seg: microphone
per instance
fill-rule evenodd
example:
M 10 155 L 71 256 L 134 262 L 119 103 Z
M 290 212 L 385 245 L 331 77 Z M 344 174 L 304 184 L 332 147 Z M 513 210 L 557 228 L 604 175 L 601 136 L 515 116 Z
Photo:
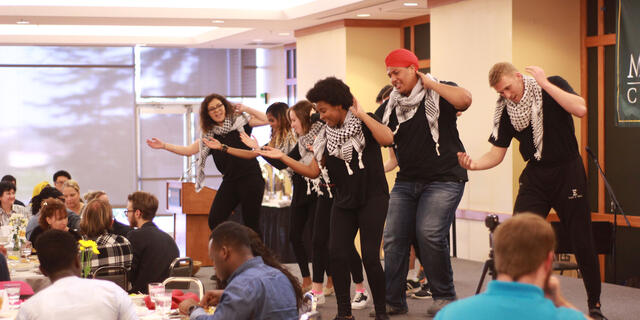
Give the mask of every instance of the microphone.
M 586 146 L 585 148 L 587 152 L 591 157 L 592 159 L 597 160 L 597 158 L 593 151 L 591 150 L 589 146 Z

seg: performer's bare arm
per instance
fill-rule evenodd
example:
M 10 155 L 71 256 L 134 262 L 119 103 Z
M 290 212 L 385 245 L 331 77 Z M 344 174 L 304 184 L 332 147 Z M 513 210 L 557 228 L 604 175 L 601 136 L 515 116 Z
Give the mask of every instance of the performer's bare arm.
M 237 148 L 229 147 L 227 145 L 226 153 L 230 154 L 236 157 L 247 159 L 252 159 L 257 157 L 259 155 L 255 151 Z M 204 138 L 203 141 L 209 148 L 216 150 L 221 150 L 223 145 L 217 139 L 213 138 Z
M 350 108 L 350 111 L 356 116 L 368 127 L 371 132 L 374 139 L 382 146 L 390 146 L 393 142 L 393 134 L 391 130 L 385 125 L 368 115 L 359 104 L 356 98 L 353 99 L 353 104 Z
M 252 108 L 240 103 L 235 104 L 235 111 L 239 113 L 244 112 L 248 113 L 252 116 L 248 123 L 251 127 L 255 127 L 264 125 L 268 124 L 268 120 L 265 113 Z
M 461 152 L 457 152 L 458 159 L 460 166 L 468 170 L 483 170 L 492 168 L 496 166 L 502 162 L 506 153 L 507 149 L 502 147 L 492 146 L 490 150 L 477 160 L 473 160 L 468 154 Z
M 276 148 L 266 146 L 261 149 L 257 151 L 261 156 L 280 160 L 286 165 L 300 175 L 314 179 L 320 175 L 320 169 L 316 160 L 314 158 L 309 165 L 306 165 L 301 162 L 297 161 L 285 154 L 280 150 Z
M 547 78 L 542 68 L 535 66 L 529 66 L 524 69 L 532 75 L 532 76 L 541 87 L 545 91 L 568 112 L 578 117 L 582 118 L 587 112 L 585 101 L 582 97 L 565 91 L 550 82 Z
M 418 72 L 418 74 L 421 78 L 425 89 L 432 89 L 438 93 L 442 97 L 452 104 L 456 110 L 464 111 L 468 109 L 472 102 L 472 97 L 471 93 L 467 90 L 461 87 L 448 85 L 444 83 L 440 83 L 432 80 L 428 78 L 424 73 Z
M 199 139 L 193 143 L 187 146 L 183 146 L 166 143 L 159 139 L 156 138 L 146 139 L 147 144 L 154 149 L 164 149 L 173 153 L 180 155 L 186 156 L 190 156 L 195 154 L 199 151 L 198 142 L 199 144 Z
M 384 164 L 384 172 L 388 172 L 391 171 L 396 168 L 398 164 L 396 156 L 394 151 L 393 148 L 388 148 L 389 152 L 389 160 L 387 160 Z

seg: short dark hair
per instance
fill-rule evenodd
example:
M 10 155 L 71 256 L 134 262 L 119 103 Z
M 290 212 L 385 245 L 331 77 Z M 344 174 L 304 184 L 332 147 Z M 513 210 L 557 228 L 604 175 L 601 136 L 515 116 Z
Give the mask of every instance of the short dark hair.
M 67 179 L 72 179 L 70 174 L 66 171 L 64 170 L 60 170 L 55 173 L 54 172 L 53 178 L 53 182 L 55 182 L 56 181 L 58 177 L 63 176 L 69 178 Z
M 251 239 L 249 235 L 246 230 L 247 227 L 238 223 L 230 221 L 226 221 L 218 225 L 212 232 L 210 236 L 210 240 L 214 243 L 219 246 L 228 246 L 237 249 L 242 247 L 251 248 Z
M 49 198 L 53 198 L 58 199 L 64 196 L 60 191 L 55 188 L 50 186 L 45 186 L 40 193 L 31 199 L 31 203 L 32 215 L 36 215 L 39 211 L 43 200 Z
M 158 207 L 159 203 L 157 198 L 153 194 L 141 191 L 137 191 L 127 196 L 129 200 L 132 204 L 132 210 L 140 210 L 142 215 L 142 219 L 147 220 L 151 220 L 155 217 Z
M 0 181 L 4 182 L 7 181 L 5 182 L 10 182 L 14 184 L 15 184 L 16 180 L 16 178 L 14 176 L 10 175 L 6 175 L 2 177 Z
M 38 247 L 37 254 L 42 270 L 49 276 L 61 271 L 71 268 L 78 257 L 78 243 L 72 234 L 68 232 L 52 229 L 44 232 L 37 238 L 35 247 Z
M 380 103 L 382 102 L 389 97 L 392 90 L 393 90 L 393 86 L 389 85 L 386 85 L 381 89 L 376 97 L 376 103 Z
M 342 106 L 343 109 L 348 110 L 353 104 L 353 96 L 348 86 L 341 80 L 334 77 L 328 77 L 315 83 L 314 87 L 307 92 L 306 99 L 314 103 L 321 101 L 323 101 L 333 106 Z
M 0 196 L 6 192 L 13 190 L 15 193 L 16 189 L 16 188 L 14 184 L 10 182 L 6 181 L 1 181 L 0 184 Z

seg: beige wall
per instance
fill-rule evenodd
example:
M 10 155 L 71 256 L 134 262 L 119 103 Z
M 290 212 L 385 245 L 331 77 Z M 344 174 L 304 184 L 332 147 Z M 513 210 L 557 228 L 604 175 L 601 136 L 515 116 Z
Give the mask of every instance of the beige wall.
M 431 72 L 439 79 L 453 81 L 472 92 L 473 98 L 472 106 L 457 120 L 461 139 L 468 153 L 474 157 L 480 157 L 492 146 L 486 141 L 490 135 L 497 94 L 489 88 L 487 77 L 488 70 L 497 61 L 512 60 L 512 13 L 511 0 L 469 0 L 434 8 L 431 12 Z M 511 213 L 512 201 L 512 155 L 508 153 L 503 163 L 495 168 L 484 171 L 469 171 L 469 181 L 459 207 L 473 210 Z
M 334 76 L 341 79 L 345 79 L 346 75 L 347 61 L 347 36 L 346 27 L 330 30 L 299 37 L 296 39 L 297 49 L 297 90 L 298 100 L 304 99 L 307 91 L 312 87 L 316 81 L 329 76 Z
M 566 79 L 576 92 L 580 93 L 581 84 L 580 80 L 580 0 L 539 0 L 535 1 L 523 0 L 513 0 L 513 64 L 526 75 L 524 68 L 529 65 L 536 65 L 543 68 L 547 76 L 559 75 Z M 518 178 L 525 165 L 524 161 L 517 150 L 518 142 L 513 140 L 513 170 L 514 200 L 517 193 Z M 574 121 L 578 143 L 580 142 L 580 119 L 574 116 Z

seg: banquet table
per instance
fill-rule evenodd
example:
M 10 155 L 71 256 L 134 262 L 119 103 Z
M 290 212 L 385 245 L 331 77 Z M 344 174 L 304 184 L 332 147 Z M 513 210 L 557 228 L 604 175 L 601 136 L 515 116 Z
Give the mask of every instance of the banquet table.
M 7 257 L 11 280 L 16 281 L 23 281 L 30 285 L 36 293 L 50 285 L 50 280 L 39 271 L 39 262 L 36 255 L 32 255 L 27 259 L 19 258 L 19 253 L 14 251 L 9 251 Z

